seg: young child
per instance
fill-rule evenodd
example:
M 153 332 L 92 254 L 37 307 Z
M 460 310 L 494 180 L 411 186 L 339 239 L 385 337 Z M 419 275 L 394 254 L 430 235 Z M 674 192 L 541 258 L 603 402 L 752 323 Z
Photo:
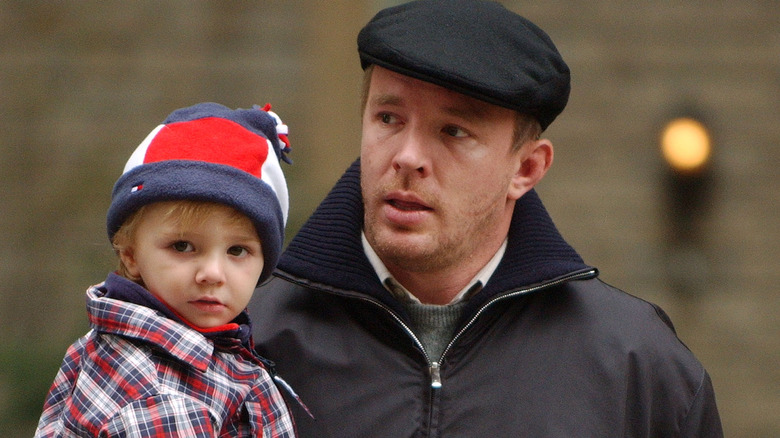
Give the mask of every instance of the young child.
M 275 382 L 268 362 L 254 353 L 250 322 L 245 309 L 257 285 L 270 277 L 281 251 L 288 207 L 287 186 L 279 162 L 289 150 L 285 127 L 269 107 L 232 110 L 216 103 L 204 103 L 172 112 L 136 149 L 114 187 L 107 219 L 108 235 L 118 255 L 121 267 L 102 283 L 87 289 L 87 308 L 91 330 L 69 348 L 45 402 L 35 436 L 89 436 L 198 437 L 231 436 L 294 437 L 294 424 Z

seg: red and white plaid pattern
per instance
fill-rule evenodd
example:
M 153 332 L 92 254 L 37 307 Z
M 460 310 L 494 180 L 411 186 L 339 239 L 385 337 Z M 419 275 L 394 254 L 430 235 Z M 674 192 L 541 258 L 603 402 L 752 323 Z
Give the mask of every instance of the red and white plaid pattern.
M 158 437 L 184 436 L 189 437 L 240 436 L 295 437 L 293 422 L 280 393 L 260 360 L 239 342 L 217 347 L 199 332 L 165 317 L 146 307 L 104 297 L 99 285 L 87 290 L 87 306 L 92 330 L 69 348 L 47 397 L 35 437 L 109 436 Z

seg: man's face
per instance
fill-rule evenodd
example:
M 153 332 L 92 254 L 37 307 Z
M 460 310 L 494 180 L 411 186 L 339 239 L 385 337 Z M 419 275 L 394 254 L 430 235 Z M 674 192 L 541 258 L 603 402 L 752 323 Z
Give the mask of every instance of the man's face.
M 361 182 L 365 208 L 365 234 L 374 249 L 391 271 L 430 272 L 456 267 L 473 260 L 492 256 L 506 236 L 516 197 L 510 194 L 510 183 L 520 167 L 521 153 L 511 151 L 516 114 L 511 110 L 477 100 L 433 84 L 418 80 L 375 66 L 363 118 L 361 153 Z

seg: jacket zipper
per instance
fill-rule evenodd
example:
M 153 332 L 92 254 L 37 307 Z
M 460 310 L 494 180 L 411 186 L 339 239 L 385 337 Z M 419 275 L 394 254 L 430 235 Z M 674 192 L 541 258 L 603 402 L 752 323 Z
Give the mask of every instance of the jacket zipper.
M 351 297 L 372 303 L 384 310 L 387 313 L 397 322 L 412 339 L 422 352 L 424 355 L 428 364 L 435 364 L 435 362 L 432 363 L 429 356 L 422 343 L 409 326 L 391 309 L 382 303 L 373 299 L 360 296 L 348 295 Z
M 442 387 L 441 374 L 440 376 L 441 364 L 451 347 L 475 322 L 484 311 L 495 303 L 510 298 L 541 290 L 550 287 L 570 281 L 591 277 L 597 272 L 595 268 L 589 270 L 577 272 L 536 286 L 505 293 L 492 299 L 483 305 L 466 324 L 456 334 L 446 347 L 438 361 L 432 361 L 423 344 L 408 325 L 391 309 L 382 303 L 374 299 L 358 295 L 347 294 L 347 296 L 369 302 L 379 307 L 389 314 L 403 329 L 412 339 L 424 355 L 427 362 L 431 381 L 431 388 L 437 390 Z
M 489 307 L 495 303 L 502 300 L 526 294 L 567 282 L 592 277 L 597 271 L 595 268 L 590 270 L 578 272 L 529 288 L 506 293 L 496 297 L 485 303 L 452 339 L 447 345 L 442 353 L 438 363 L 433 362 L 437 369 L 437 377 L 438 375 L 438 368 L 443 361 L 445 356 L 452 346 L 458 339 L 462 335 L 469 329 L 483 312 Z M 441 381 L 438 386 L 441 387 Z
M 586 271 L 577 272 L 536 286 L 505 293 L 492 299 L 483 305 L 453 338 L 447 345 L 438 361 L 432 361 L 423 344 L 408 325 L 390 308 L 377 300 L 356 294 L 331 291 L 330 292 L 362 300 L 373 304 L 382 309 L 394 319 L 411 338 L 423 354 L 428 365 L 432 391 L 429 412 L 430 417 L 428 422 L 429 428 L 434 428 L 433 422 L 435 398 L 442 387 L 441 372 L 441 364 L 452 346 L 475 322 L 484 311 L 495 303 L 505 299 L 533 292 L 569 281 L 591 277 L 597 272 L 594 268 Z

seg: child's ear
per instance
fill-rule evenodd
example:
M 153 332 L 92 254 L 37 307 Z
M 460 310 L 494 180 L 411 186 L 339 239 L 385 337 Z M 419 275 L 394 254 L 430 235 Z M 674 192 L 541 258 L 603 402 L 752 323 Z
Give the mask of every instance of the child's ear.
M 119 251 L 119 255 L 120 259 L 126 270 L 128 274 L 134 278 L 140 278 L 140 275 L 137 264 L 132 247 L 126 247 Z

